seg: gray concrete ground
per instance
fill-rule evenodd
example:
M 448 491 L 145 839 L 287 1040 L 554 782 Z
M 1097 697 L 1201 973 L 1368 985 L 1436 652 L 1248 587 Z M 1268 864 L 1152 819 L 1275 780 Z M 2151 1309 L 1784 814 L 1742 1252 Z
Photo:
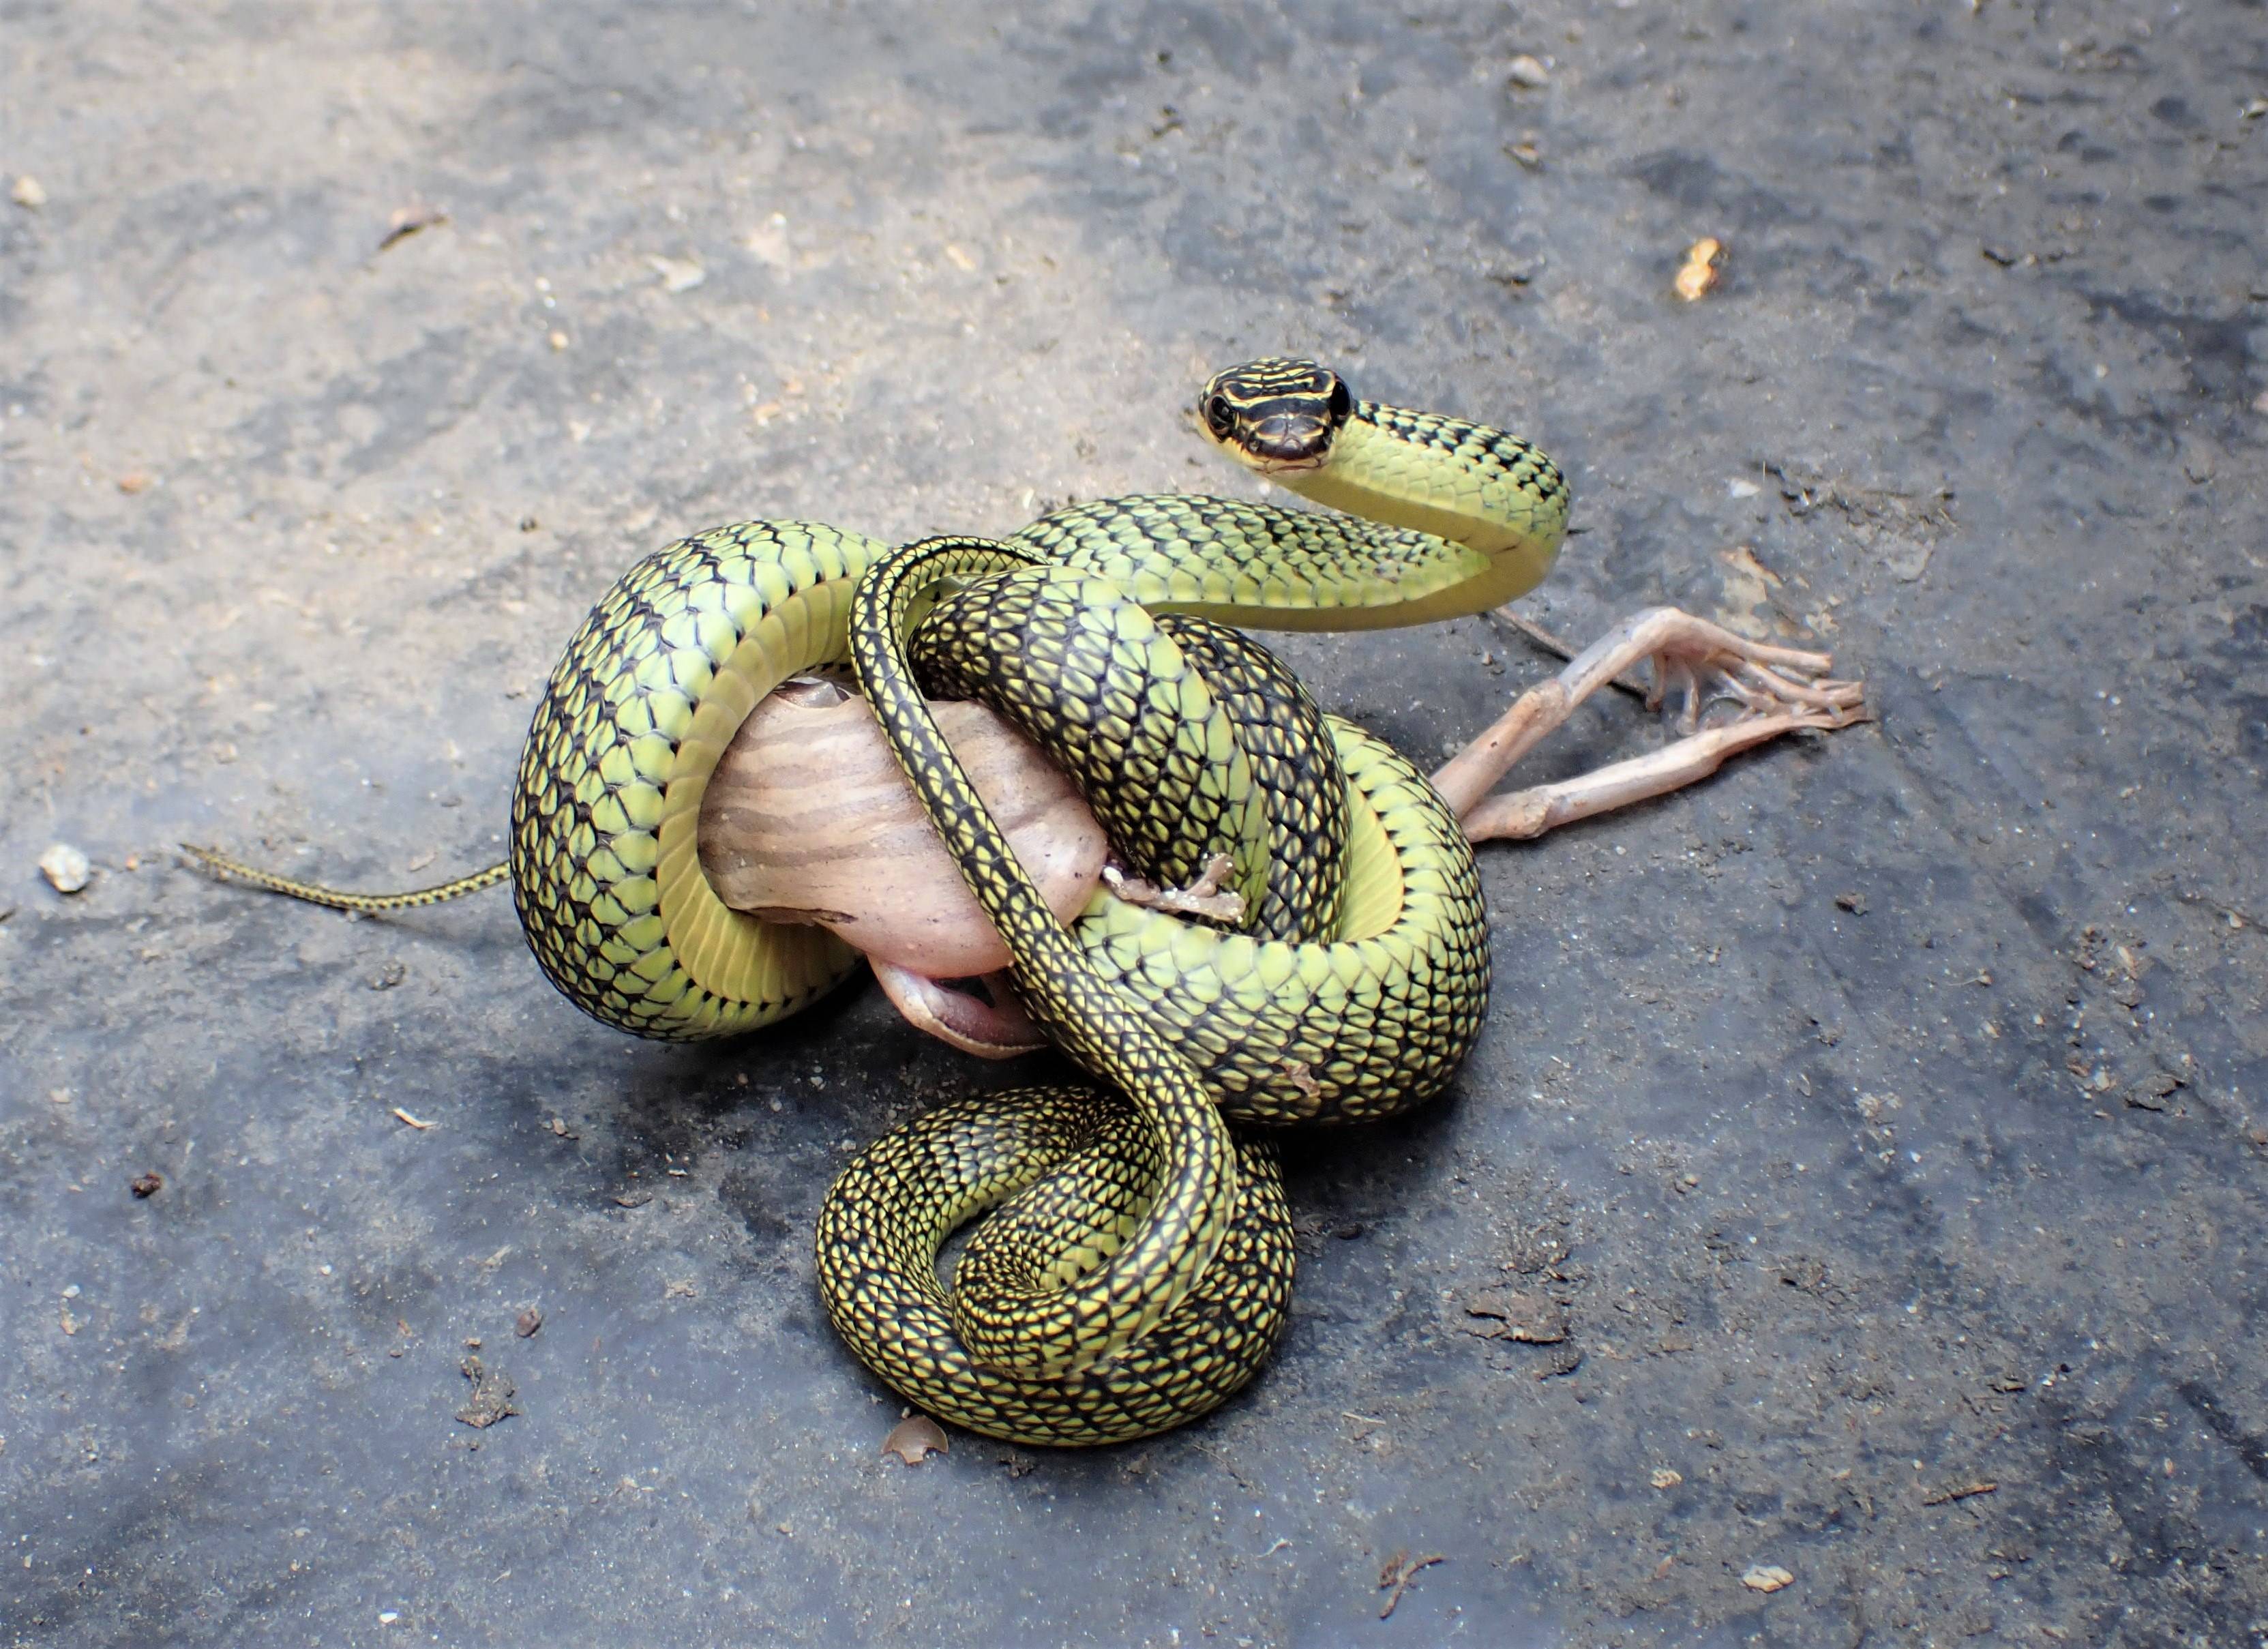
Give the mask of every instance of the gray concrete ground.
M 1195 5 L 304 4 L 0 4 L 0 520 L 10 789 L 0 815 L 0 1639 L 11 1644 L 2249 1644 L 2268 1634 L 2268 14 L 2257 2 Z M 836 1344 L 814 1302 L 807 1231 L 843 1153 L 931 1096 L 992 1078 L 897 1024 L 869 988 L 780 1033 L 690 1051 L 637 1044 L 582 1020 L 542 984 L 500 894 L 381 924 L 215 887 L 176 862 L 185 836 L 354 885 L 397 886 L 492 858 L 531 694 L 586 605 L 630 559 L 674 534 L 750 515 L 810 515 L 883 535 L 1007 529 L 1056 500 L 1177 485 L 1236 492 L 1179 422 L 1208 365 L 1288 349 L 1338 361 L 1362 391 L 1509 423 L 1567 463 L 1583 530 L 1529 609 L 1574 636 L 1660 599 L 1833 648 L 1875 691 L 1880 725 L 1769 753 L 1668 802 L 1485 859 L 1498 976 L 1487 1036 L 1453 1097 L 1404 1124 L 1298 1143 L 1292 1190 L 1308 1247 L 1283 1356 L 1218 1418 L 1144 1447 L 1045 1458 L 967 1438 L 916 1470 L 877 1454 L 898 1409 Z M 1425 633 L 1286 644 L 1323 700 L 1431 758 L 1550 666 L 1481 621 Z M 1535 769 L 1559 774 L 1662 736 L 1628 701 L 1592 712 Z M 1467 1307 L 1490 1288 L 1564 1306 L 1565 1340 L 1521 1343 Z M 471 1341 L 523 1411 L 484 1431 L 458 1423 Z M 1708 233 L 1731 248 L 1719 290 L 1690 306 L 1669 293 L 1685 246 Z M 56 841 L 91 855 L 92 886 L 63 896 L 33 867 Z M 1393 1557 L 1434 1557 L 1381 1619 Z

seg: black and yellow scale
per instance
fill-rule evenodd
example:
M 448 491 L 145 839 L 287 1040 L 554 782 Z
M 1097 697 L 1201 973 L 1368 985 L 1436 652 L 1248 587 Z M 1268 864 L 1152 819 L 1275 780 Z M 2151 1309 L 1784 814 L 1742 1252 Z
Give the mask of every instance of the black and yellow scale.
M 1317 717 L 1280 667 L 1223 626 L 1352 630 L 1483 612 L 1534 586 L 1564 537 L 1569 496 L 1552 462 L 1519 438 L 1457 419 L 1355 401 L 1336 374 L 1308 360 L 1266 359 L 1216 375 L 1197 404 L 1209 438 L 1271 480 L 1350 516 L 1172 494 L 1109 499 L 1054 512 L 1000 543 L 947 538 L 898 549 L 817 523 L 753 521 L 677 541 L 636 565 L 597 606 L 554 671 L 519 765 L 508 870 L 529 943 L 553 983 L 596 1018 L 642 1035 L 681 1039 L 733 1034 L 792 1014 L 848 975 L 856 954 L 821 928 L 770 924 L 724 905 L 701 871 L 696 834 L 706 782 L 746 715 L 788 675 L 850 659 L 910 779 L 1011 952 L 1019 995 L 1068 1055 L 1110 1086 L 981 1095 L 916 1117 L 855 1159 L 828 1195 L 816 1233 L 820 1285 L 833 1321 L 860 1358 L 916 1403 L 985 1434 L 1041 1445 L 1113 1441 L 1163 1430 L 1215 1407 L 1264 1361 L 1283 1321 L 1293 1268 L 1287 1217 L 1270 1149 L 1232 1138 L 1226 1123 L 1359 1120 L 1394 1113 L 1438 1093 L 1478 1032 L 1488 986 L 1485 923 L 1470 848 L 1422 774 L 1349 723 Z M 1256 922 L 1235 931 L 1097 895 L 1068 931 L 1049 913 L 934 727 L 923 688 L 985 696 L 1065 761 L 1134 869 L 1168 882 L 1226 850 Z M 504 865 L 416 894 L 361 896 L 291 882 L 195 849 L 209 865 L 276 890 L 351 909 L 384 910 L 452 897 L 502 879 Z M 935 1273 L 944 1241 L 987 1208 L 947 1292 Z

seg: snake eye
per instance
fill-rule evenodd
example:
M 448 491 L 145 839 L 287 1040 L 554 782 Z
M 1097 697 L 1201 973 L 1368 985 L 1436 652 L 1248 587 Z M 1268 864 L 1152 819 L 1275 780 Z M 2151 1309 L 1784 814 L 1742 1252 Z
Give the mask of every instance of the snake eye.
M 1353 408 L 1353 400 L 1351 391 L 1344 379 L 1334 376 L 1329 403 L 1329 416 L 1335 427 L 1343 423 L 1351 416 Z
M 1224 395 L 1217 394 L 1207 397 L 1203 409 L 1203 414 L 1208 427 L 1216 438 L 1226 440 L 1233 431 L 1234 423 L 1233 409 Z

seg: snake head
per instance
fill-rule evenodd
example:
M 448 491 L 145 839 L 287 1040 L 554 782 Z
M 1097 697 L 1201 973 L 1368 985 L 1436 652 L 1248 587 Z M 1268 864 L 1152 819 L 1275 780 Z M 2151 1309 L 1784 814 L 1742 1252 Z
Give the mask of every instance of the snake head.
M 1265 357 L 1218 372 L 1205 385 L 1197 403 L 1198 424 L 1208 440 L 1262 475 L 1318 469 L 1329 461 L 1334 441 L 1356 409 L 1351 391 L 1334 371 L 1307 358 Z

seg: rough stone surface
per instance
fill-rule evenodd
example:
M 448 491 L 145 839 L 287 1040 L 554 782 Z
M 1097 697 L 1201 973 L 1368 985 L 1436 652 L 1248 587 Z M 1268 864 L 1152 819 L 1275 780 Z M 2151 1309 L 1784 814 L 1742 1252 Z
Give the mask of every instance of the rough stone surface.
M 42 205 L 0 204 L 0 636 L 12 782 L 0 826 L 0 1639 L 20 1645 L 395 1643 L 2245 1643 L 2268 1616 L 2268 937 L 2267 126 L 2268 14 L 2256 0 L 1232 5 L 285 4 L 19 0 L 0 8 L 0 175 L 37 177 Z M 1498 977 L 1488 1036 L 1454 1097 L 1403 1125 L 1296 1145 L 1292 1195 L 1311 1239 L 1285 1352 L 1216 1420 L 1141 1447 L 1044 1459 L 963 1439 L 914 1472 L 879 1452 L 900 1410 L 837 1347 L 813 1299 L 807 1233 L 845 1147 L 985 1073 L 913 1035 L 867 990 L 779 1034 L 696 1051 L 635 1044 L 581 1020 L 541 984 L 502 897 L 365 923 L 214 886 L 176 863 L 182 837 L 365 887 L 438 879 L 496 855 L 518 740 L 554 650 L 622 565 L 672 534 L 749 515 L 811 515 L 884 535 L 1010 528 L 1053 500 L 1174 485 L 1236 490 L 1177 422 L 1208 365 L 1289 348 L 1341 362 L 1362 391 L 1511 423 L 1567 463 L 1584 530 L 1530 609 L 1572 635 L 1659 600 L 1834 648 L 1875 690 L 1880 725 L 1755 756 L 1693 792 L 1525 848 L 1486 852 Z M 1424 633 L 1286 644 L 1322 699 L 1430 758 L 1549 666 L 1472 621 Z M 1554 775 L 1660 737 L 1616 702 L 1538 759 Z M 1562 1307 L 1565 1339 L 1521 1343 L 1466 1309 L 1491 1288 Z M 471 1339 L 524 1412 L 460 1425 Z M 1669 284 L 1700 236 L 1729 247 L 1718 288 L 1686 305 Z M 67 901 L 35 869 L 50 840 L 84 845 L 99 873 Z M 1382 1566 L 1437 1553 L 1380 1620 Z

